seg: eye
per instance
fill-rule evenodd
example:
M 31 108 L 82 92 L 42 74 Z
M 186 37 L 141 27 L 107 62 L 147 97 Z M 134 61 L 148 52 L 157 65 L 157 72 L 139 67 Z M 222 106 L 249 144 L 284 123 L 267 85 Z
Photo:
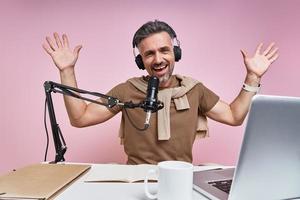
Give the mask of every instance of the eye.
M 167 54 L 171 52 L 171 49 L 168 47 L 163 47 L 163 49 L 162 47 L 160 51 L 163 52 L 161 53 Z
M 144 56 L 146 57 L 150 57 L 155 53 L 153 51 L 148 51 L 144 53 Z

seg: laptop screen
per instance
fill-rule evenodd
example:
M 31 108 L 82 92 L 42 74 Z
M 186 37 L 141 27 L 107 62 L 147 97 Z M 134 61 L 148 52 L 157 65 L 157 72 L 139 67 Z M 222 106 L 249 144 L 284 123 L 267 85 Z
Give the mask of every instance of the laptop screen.
M 300 106 L 300 98 L 296 97 L 290 97 L 263 95 L 256 95 L 253 99 L 249 113 L 243 141 L 239 156 L 238 163 L 234 175 L 229 196 L 229 200 L 242 199 L 284 199 L 300 197 Z

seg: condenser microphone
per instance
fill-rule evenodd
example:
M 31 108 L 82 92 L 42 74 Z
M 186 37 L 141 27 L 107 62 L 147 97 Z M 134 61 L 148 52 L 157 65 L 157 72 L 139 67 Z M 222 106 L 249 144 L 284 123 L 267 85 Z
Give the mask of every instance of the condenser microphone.
M 163 107 L 163 104 L 157 100 L 157 96 L 159 84 L 159 80 L 157 77 L 153 76 L 151 76 L 148 82 L 147 93 L 146 99 L 144 100 L 143 104 L 143 108 L 146 113 L 146 117 L 144 125 L 145 125 L 145 128 L 148 128 L 150 124 L 150 119 L 152 111 L 153 112 L 155 112 Z

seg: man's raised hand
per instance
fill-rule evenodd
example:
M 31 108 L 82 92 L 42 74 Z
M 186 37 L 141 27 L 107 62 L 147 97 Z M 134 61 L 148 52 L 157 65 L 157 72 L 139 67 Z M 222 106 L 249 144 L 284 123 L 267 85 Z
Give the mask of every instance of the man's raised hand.
M 68 38 L 66 34 L 63 34 L 61 39 L 58 33 L 55 32 L 53 35 L 54 37 L 54 41 L 51 37 L 47 36 L 46 39 L 47 43 L 43 43 L 43 47 L 47 53 L 51 56 L 55 64 L 60 71 L 63 71 L 70 68 L 73 68 L 75 65 L 79 55 L 79 51 L 81 50 L 82 46 L 83 45 L 77 45 L 73 50 L 70 48 Z

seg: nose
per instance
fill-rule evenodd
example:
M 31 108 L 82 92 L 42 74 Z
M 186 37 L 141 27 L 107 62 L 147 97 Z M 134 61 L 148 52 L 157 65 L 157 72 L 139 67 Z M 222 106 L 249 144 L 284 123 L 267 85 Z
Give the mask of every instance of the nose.
M 157 52 L 154 57 L 154 63 L 158 65 L 162 63 L 163 62 L 163 58 L 161 54 L 158 52 Z

